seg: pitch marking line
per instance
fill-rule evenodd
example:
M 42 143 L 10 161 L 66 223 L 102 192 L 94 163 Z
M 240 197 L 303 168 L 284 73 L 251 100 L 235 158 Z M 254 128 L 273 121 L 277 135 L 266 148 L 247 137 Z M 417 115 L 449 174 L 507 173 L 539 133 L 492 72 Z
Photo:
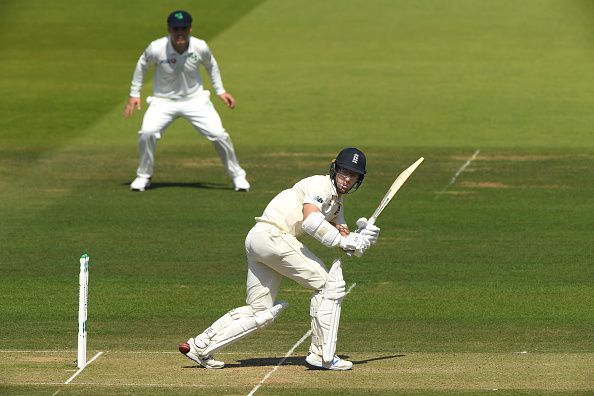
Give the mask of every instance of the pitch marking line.
M 285 355 L 274 368 L 265 375 L 258 385 L 253 388 L 247 396 L 253 396 L 255 393 L 274 372 L 286 361 L 286 359 L 292 355 L 296 348 L 300 346 L 311 334 L 312 330 L 310 329 L 305 333 Z M 356 285 L 356 283 L 353 283 L 346 292 L 345 296 L 349 294 Z
M 441 191 L 436 195 L 435 199 L 438 199 L 450 186 L 454 184 L 459 175 L 469 166 L 472 161 L 476 159 L 481 150 L 477 149 L 471 157 L 470 159 L 469 159 L 460 167 L 452 178 L 448 185 Z
M 73 375 L 63 384 L 67 385 L 68 384 L 75 378 L 87 367 L 95 360 L 100 356 L 104 353 L 103 352 L 99 352 L 89 361 L 88 361 L 86 365 L 82 367 Z
M 18 350 L 0 350 L 0 353 L 75 353 L 77 350 Z M 104 351 L 113 354 L 174 354 L 178 355 L 181 353 L 178 351 Z M 254 355 L 254 352 L 217 352 L 217 355 Z M 264 353 L 261 354 L 268 354 L 268 352 Z M 70 371 L 76 371 L 75 369 Z

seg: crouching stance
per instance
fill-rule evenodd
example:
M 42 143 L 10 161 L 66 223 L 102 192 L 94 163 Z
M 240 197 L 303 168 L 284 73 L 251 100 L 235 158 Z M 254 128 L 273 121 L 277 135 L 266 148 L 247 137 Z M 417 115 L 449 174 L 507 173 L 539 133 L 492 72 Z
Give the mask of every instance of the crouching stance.
M 220 117 L 210 100 L 210 92 L 205 89 L 199 71 L 201 64 L 206 71 L 217 95 L 227 107 L 234 109 L 236 102 L 234 97 L 224 88 L 218 64 L 206 42 L 191 35 L 192 29 L 192 17 L 185 10 L 171 12 L 167 20 L 169 34 L 150 43 L 138 60 L 131 85 L 129 97 L 124 110 L 124 116 L 129 117 L 137 110 L 141 110 L 141 91 L 144 79 L 150 67 L 154 67 L 154 96 L 147 98 L 148 108 L 144 116 L 138 136 L 139 162 L 135 178 L 129 188 L 134 191 L 144 191 L 150 186 L 154 168 L 156 145 L 170 124 L 180 117 L 187 119 L 195 129 L 212 143 L 226 171 L 233 183 L 235 191 L 248 191 L 250 187 L 245 171 L 239 164 L 231 138 L 224 128 Z
M 310 308 L 312 338 L 306 362 L 312 366 L 334 370 L 347 370 L 352 368 L 352 363 L 335 355 L 336 344 L 341 302 L 346 293 L 340 263 L 337 259 L 329 272 L 321 260 L 296 238 L 307 233 L 327 247 L 336 247 L 360 257 L 379 237 L 379 228 L 360 220 L 360 230 L 350 233 L 345 221 L 343 206 L 343 195 L 358 189 L 365 176 L 366 158 L 360 150 L 353 148 L 343 149 L 331 164 L 329 175 L 318 175 L 305 178 L 273 198 L 246 237 L 245 245 L 248 264 L 246 305 L 229 311 L 201 333 L 178 346 L 180 351 L 193 361 L 206 368 L 222 368 L 225 364 L 214 359 L 213 354 L 222 348 L 273 322 L 288 305 L 285 301 L 276 301 L 282 277 L 287 277 L 307 288 L 314 290 Z

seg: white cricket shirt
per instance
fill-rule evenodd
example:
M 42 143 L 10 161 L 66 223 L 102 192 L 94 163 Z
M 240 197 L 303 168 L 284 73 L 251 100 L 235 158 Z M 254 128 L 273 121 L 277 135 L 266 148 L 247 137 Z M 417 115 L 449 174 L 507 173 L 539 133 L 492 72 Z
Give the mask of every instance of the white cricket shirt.
M 130 97 L 139 97 L 145 76 L 149 66 L 156 66 L 154 77 L 154 96 L 172 99 L 179 99 L 192 96 L 205 89 L 198 70 L 201 63 L 206 70 L 216 94 L 219 95 L 225 92 L 217 63 L 205 41 L 190 36 L 188 50 L 180 55 L 172 46 L 169 35 L 151 42 L 139 59 L 134 72 L 130 92 Z
M 343 197 L 339 198 L 333 182 L 329 175 L 316 175 L 301 180 L 292 187 L 281 192 L 274 197 L 265 209 L 261 217 L 256 217 L 256 221 L 262 221 L 274 224 L 279 228 L 297 237 L 304 232 L 302 228 L 303 216 L 303 204 L 312 204 L 319 208 L 326 220 L 336 224 L 345 224 L 343 205 Z

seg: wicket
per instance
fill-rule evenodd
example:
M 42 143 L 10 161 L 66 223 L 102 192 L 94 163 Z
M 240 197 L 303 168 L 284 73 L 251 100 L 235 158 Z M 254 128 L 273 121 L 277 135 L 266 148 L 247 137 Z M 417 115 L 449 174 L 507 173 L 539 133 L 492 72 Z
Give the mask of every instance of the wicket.
M 87 336 L 87 315 L 88 293 L 88 281 L 89 277 L 88 266 L 90 257 L 86 254 L 83 254 L 80 258 L 79 289 L 79 301 L 78 324 L 78 346 L 77 367 L 81 368 L 85 367 L 87 362 L 86 358 Z

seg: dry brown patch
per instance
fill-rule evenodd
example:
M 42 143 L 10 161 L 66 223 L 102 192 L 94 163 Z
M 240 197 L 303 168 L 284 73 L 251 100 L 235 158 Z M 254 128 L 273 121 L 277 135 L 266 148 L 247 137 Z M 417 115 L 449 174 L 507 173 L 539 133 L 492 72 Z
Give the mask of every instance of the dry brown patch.
M 21 360 L 24 362 L 33 363 L 44 363 L 63 362 L 64 360 L 62 356 L 37 355 L 27 354 L 27 356 Z
M 470 195 L 476 193 L 472 191 L 462 191 L 450 190 L 448 191 L 441 192 L 438 194 L 456 195 L 461 195 L 459 196 L 466 195 Z
M 176 159 L 175 166 L 179 166 L 187 168 L 210 168 L 214 166 L 220 166 L 221 163 L 219 158 L 213 158 L 204 158 L 180 159 Z
M 547 189 L 556 190 L 569 188 L 567 186 L 557 185 L 522 185 L 514 186 L 507 184 L 496 182 L 478 182 L 466 181 L 464 182 L 460 182 L 460 186 L 468 188 L 482 188 L 505 189 L 509 188 L 532 189 Z M 465 194 L 465 192 L 457 191 L 459 192 L 452 191 L 444 192 L 444 194 Z
M 506 154 L 488 154 L 480 153 L 473 161 L 543 161 L 548 160 L 570 158 L 569 156 L 555 155 L 528 155 Z M 453 156 L 449 158 L 459 161 L 467 161 L 469 156 Z
M 475 159 L 474 161 L 510 161 L 525 162 L 536 161 L 559 160 L 589 159 L 593 159 L 594 155 L 581 153 L 562 155 L 527 154 L 525 155 L 515 154 L 487 153 L 481 152 Z M 449 158 L 459 161 L 467 161 L 470 157 L 457 155 Z
M 559 159 L 565 158 L 567 156 L 543 155 L 483 155 L 481 156 L 479 155 L 476 160 L 489 161 L 541 161 Z
M 297 152 L 273 152 L 271 153 L 267 153 L 262 155 L 262 157 L 277 158 L 284 158 L 288 157 L 295 158 L 293 157 L 315 158 L 331 158 L 337 154 L 335 153 L 330 154 L 326 153 L 319 153 Z
M 530 189 L 547 189 L 556 190 L 569 188 L 567 186 L 557 185 L 522 185 L 521 188 Z
M 52 197 L 62 197 L 67 196 L 69 195 L 71 190 L 70 189 L 62 188 L 46 188 L 42 189 L 45 195 Z
M 465 181 L 467 182 L 463 182 L 459 183 L 464 187 L 473 188 L 499 188 L 497 189 L 511 188 L 512 186 L 501 183 L 495 182 L 475 182 Z

